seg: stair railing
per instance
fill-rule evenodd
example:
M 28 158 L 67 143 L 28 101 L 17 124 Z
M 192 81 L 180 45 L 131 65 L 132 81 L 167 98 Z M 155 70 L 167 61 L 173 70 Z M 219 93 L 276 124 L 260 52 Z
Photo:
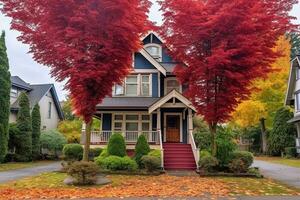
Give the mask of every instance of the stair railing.
M 199 164 L 198 164 L 200 157 L 199 148 L 197 148 L 194 138 L 193 131 L 191 131 L 193 130 L 189 131 L 189 142 L 191 145 L 194 157 L 196 163 L 197 169 L 199 168 Z

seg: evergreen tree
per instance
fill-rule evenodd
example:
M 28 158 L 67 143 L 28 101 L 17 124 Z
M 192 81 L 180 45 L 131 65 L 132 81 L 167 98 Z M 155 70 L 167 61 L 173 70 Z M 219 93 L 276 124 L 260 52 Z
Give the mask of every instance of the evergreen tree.
M 10 104 L 10 90 L 11 84 L 10 80 L 9 65 L 6 51 L 5 38 L 5 34 L 3 31 L 2 34 L 0 38 L 0 164 L 4 159 L 7 153 L 8 143 L 8 135 Z
M 286 122 L 292 118 L 293 118 L 293 112 L 292 112 L 287 108 L 284 107 L 279 109 L 276 113 L 273 124 L 273 128 L 268 137 L 268 153 L 274 156 L 279 156 L 284 150 L 284 148 L 289 147 L 295 147 L 296 130 L 293 124 L 292 123 L 288 123 Z
M 36 104 L 33 109 L 32 112 L 32 155 L 33 159 L 38 159 L 40 154 L 40 137 L 41 131 L 40 127 L 41 125 L 41 121 L 40 108 L 38 104 Z
M 17 120 L 17 126 L 20 131 L 19 140 L 21 141 L 16 149 L 16 160 L 19 161 L 31 161 L 32 159 L 32 128 L 30 112 L 30 108 L 28 96 L 27 97 L 26 93 L 21 93 L 20 97 L 19 98 L 19 110 Z
M 290 35 L 291 51 L 291 59 L 294 59 L 298 53 L 299 56 L 300 52 L 300 34 L 298 33 L 291 33 Z

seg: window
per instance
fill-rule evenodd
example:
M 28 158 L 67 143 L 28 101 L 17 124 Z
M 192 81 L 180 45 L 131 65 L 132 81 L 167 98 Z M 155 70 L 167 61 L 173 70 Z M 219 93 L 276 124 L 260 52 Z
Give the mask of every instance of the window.
M 126 95 L 129 96 L 137 96 L 138 92 L 138 76 L 128 76 L 126 79 Z
M 150 115 L 144 114 L 130 114 L 124 113 L 126 114 L 115 114 L 113 118 L 113 130 L 116 131 L 136 132 L 141 131 L 145 133 L 149 133 L 147 132 L 151 130 L 151 120 Z
M 51 119 L 52 103 L 53 102 L 49 102 L 48 107 L 48 119 Z
M 148 53 L 155 59 L 160 62 L 161 62 L 162 54 L 162 50 L 160 45 L 156 44 L 149 44 L 144 46 L 146 47 L 145 48 Z
M 125 84 L 123 85 L 115 85 L 114 90 L 114 96 L 151 96 L 151 74 L 138 74 L 136 75 L 132 75 L 128 76 L 125 80 Z
M 138 131 L 139 115 L 126 115 L 126 131 Z
M 298 91 L 295 95 L 295 105 L 296 103 L 295 107 L 296 105 L 296 110 L 299 111 L 300 111 L 300 92 Z
M 182 92 L 181 90 L 181 86 L 177 80 L 176 78 L 167 78 L 165 82 L 165 93 L 166 95 L 168 93 L 174 89 L 178 91 L 178 92 Z
M 18 97 L 18 90 L 13 88 L 12 88 L 10 92 L 10 96 L 12 97 L 16 97 L 14 98 Z
M 122 131 L 123 129 L 123 115 L 115 115 L 114 120 L 114 130 L 117 131 Z

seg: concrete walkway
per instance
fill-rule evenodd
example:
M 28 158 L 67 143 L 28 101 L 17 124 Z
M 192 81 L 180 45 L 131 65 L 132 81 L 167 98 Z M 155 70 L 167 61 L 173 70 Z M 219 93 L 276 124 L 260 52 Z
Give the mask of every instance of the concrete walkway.
M 56 163 L 46 164 L 48 165 L 39 166 L 28 168 L 14 170 L 8 171 L 0 172 L 0 183 L 2 183 L 10 181 L 17 180 L 22 178 L 31 176 L 35 176 L 41 173 L 48 172 L 56 171 L 60 169 L 61 169 L 61 162 L 54 162 Z
M 261 173 L 266 177 L 273 178 L 271 179 L 277 180 L 291 186 L 295 187 L 300 188 L 300 168 L 292 167 L 284 165 L 271 163 L 269 162 L 257 160 L 255 160 L 253 164 L 254 167 L 259 167 Z

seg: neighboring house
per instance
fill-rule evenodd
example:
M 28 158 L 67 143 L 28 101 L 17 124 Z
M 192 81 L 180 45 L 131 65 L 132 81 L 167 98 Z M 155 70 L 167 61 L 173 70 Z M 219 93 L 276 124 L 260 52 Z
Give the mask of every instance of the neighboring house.
M 12 86 L 10 96 L 11 111 L 9 121 L 12 122 L 16 122 L 17 118 L 17 114 L 19 109 L 19 105 L 18 98 L 21 92 L 26 92 L 28 96 L 30 104 L 31 110 L 35 104 L 39 104 L 40 108 L 41 118 L 41 129 L 44 130 L 56 129 L 60 120 L 63 120 L 63 114 L 56 92 L 55 88 L 53 84 L 42 84 L 32 85 L 27 83 L 18 76 L 12 76 L 11 79 Z
M 133 68 L 131 74 L 124 80 L 123 84 L 114 86 L 112 96 L 104 99 L 102 103 L 97 106 L 96 117 L 102 119 L 101 132 L 92 132 L 91 145 L 106 145 L 110 137 L 114 133 L 122 133 L 127 144 L 127 149 L 133 149 L 139 135 L 144 134 L 146 137 L 152 149 L 160 149 L 163 154 L 163 167 L 170 169 L 194 169 L 199 158 L 197 149 L 194 142 L 193 135 L 193 122 L 192 118 L 196 110 L 192 103 L 181 93 L 187 88 L 179 83 L 174 73 L 174 69 L 177 64 L 168 54 L 163 40 L 155 32 L 151 32 L 142 39 L 144 46 L 140 51 L 133 54 Z
M 293 118 L 287 122 L 296 124 L 298 138 L 296 140 L 297 150 L 299 154 L 300 152 L 300 55 L 296 56 L 291 62 L 291 68 L 289 77 L 288 86 L 285 103 L 285 105 L 288 105 L 294 107 L 295 112 L 294 113 L 294 118 Z

